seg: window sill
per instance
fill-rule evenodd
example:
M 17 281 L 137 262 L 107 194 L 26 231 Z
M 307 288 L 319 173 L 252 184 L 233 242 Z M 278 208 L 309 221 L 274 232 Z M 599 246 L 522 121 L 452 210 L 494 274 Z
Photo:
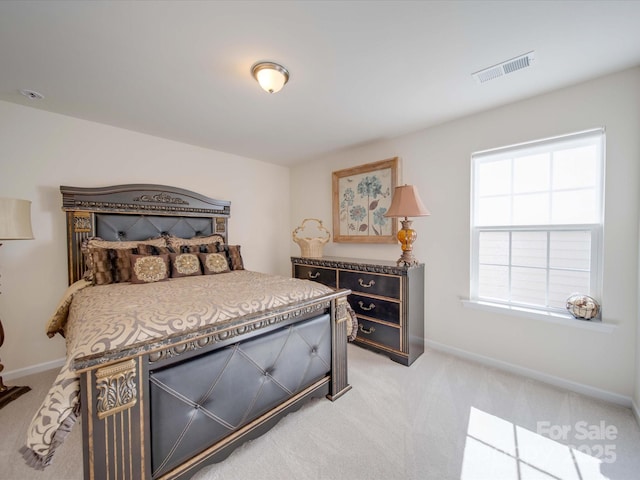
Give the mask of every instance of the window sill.
M 507 306 L 488 302 L 463 299 L 461 301 L 464 307 L 496 313 L 511 315 L 542 321 L 570 327 L 579 328 L 606 333 L 611 333 L 618 327 L 610 323 L 604 323 L 599 320 L 578 320 L 569 315 L 547 312 L 543 312 L 519 307 Z

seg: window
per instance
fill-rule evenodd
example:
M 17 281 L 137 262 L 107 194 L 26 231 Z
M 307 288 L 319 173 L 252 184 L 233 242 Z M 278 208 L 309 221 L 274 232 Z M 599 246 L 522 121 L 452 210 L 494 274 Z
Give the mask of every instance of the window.
M 482 301 L 549 312 L 565 312 L 566 299 L 573 293 L 583 293 L 599 299 L 601 291 L 604 178 L 604 129 L 599 129 L 472 154 L 471 271 L 471 301 Z

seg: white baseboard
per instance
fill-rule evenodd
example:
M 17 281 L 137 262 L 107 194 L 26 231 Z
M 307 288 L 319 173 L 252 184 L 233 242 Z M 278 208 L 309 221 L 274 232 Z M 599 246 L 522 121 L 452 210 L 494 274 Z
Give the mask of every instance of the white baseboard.
M 633 409 L 637 419 L 640 419 L 639 411 L 635 407 L 631 398 L 626 396 L 594 387 L 582 384 L 510 363 L 463 350 L 433 341 L 426 340 L 426 345 L 434 350 L 440 351 L 478 363 L 493 367 L 498 369 L 530 378 L 565 389 Z
M 635 419 L 639 426 L 640 426 L 640 411 L 635 401 L 632 401 L 632 410 L 634 414 Z
M 5 372 L 2 374 L 3 380 L 7 383 L 16 379 L 26 376 L 38 373 L 52 369 L 56 368 L 57 369 L 61 368 L 65 362 L 65 358 L 61 358 L 56 360 L 51 361 L 23 368 Z

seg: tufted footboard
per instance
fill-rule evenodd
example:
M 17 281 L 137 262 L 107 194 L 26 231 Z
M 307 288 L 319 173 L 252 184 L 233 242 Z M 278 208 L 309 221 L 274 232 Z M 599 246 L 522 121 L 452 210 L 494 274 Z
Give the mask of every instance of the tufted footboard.
M 334 400 L 349 390 L 346 359 L 347 291 L 341 291 L 249 318 L 242 318 L 225 327 L 211 326 L 187 337 L 169 338 L 142 348 L 116 352 L 77 362 L 81 375 L 85 479 L 117 479 L 122 480 L 188 478 L 201 466 L 223 460 L 238 445 L 267 431 L 284 415 L 299 408 L 305 400 L 322 395 Z

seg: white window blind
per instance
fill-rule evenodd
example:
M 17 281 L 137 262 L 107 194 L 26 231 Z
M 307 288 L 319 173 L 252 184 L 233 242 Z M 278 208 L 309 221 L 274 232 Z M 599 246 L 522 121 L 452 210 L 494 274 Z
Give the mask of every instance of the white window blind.
M 603 225 L 604 129 L 599 129 L 472 154 L 472 203 L 471 300 L 487 301 L 548 311 L 565 311 L 566 300 L 572 293 L 583 293 L 599 299 L 601 291 L 601 250 Z

